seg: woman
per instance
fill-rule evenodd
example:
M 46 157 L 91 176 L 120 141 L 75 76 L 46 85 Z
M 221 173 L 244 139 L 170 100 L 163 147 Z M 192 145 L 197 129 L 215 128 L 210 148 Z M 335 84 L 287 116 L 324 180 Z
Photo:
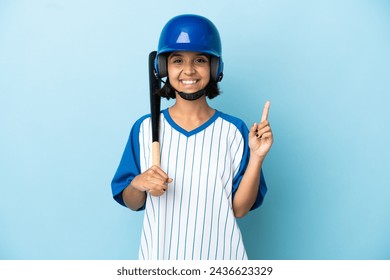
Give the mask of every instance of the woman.
M 165 86 L 157 93 L 166 98 L 175 98 L 174 105 L 161 111 L 160 124 L 161 167 L 151 165 L 151 132 L 150 115 L 143 116 L 134 124 L 120 164 L 112 182 L 113 197 L 121 204 L 133 210 L 145 210 L 139 255 L 139 259 L 248 259 L 236 218 L 243 217 L 251 210 L 260 206 L 267 190 L 261 168 L 264 160 L 273 143 L 273 135 L 267 119 L 269 107 L 269 101 L 265 105 L 261 122 L 248 129 L 243 121 L 210 107 L 207 100 L 216 97 L 219 93 L 218 83 L 223 77 L 223 64 L 220 39 L 218 31 L 212 22 L 205 18 L 197 15 L 183 15 L 172 18 L 165 26 L 160 37 L 155 66 L 156 74 L 159 79 L 166 77 Z

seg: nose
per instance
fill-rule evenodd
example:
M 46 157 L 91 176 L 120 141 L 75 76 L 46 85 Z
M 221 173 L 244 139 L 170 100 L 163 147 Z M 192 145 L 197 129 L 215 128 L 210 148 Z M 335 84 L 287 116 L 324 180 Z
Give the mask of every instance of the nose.
M 188 75 L 191 75 L 195 73 L 195 69 L 193 64 L 192 61 L 188 61 L 184 63 L 183 68 L 183 72 Z

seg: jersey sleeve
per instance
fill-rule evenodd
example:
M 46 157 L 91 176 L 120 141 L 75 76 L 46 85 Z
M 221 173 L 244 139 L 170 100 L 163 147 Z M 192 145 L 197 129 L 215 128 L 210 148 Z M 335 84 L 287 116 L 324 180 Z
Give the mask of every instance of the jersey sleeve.
M 141 173 L 140 162 L 140 150 L 139 137 L 140 123 L 139 121 L 134 124 L 132 128 L 120 162 L 115 174 L 112 180 L 111 185 L 113 198 L 121 205 L 125 206 L 122 196 L 123 191 L 131 182 L 134 178 Z
M 250 151 L 248 143 L 249 139 L 248 138 L 249 131 L 245 123 L 241 123 L 238 127 L 241 133 L 244 140 L 243 143 L 243 154 L 239 170 L 235 176 L 233 180 L 232 199 L 234 199 L 235 194 L 243 177 L 249 162 Z M 260 171 L 260 179 L 258 195 L 257 194 L 256 200 L 254 204 L 250 210 L 253 210 L 257 208 L 262 204 L 267 191 L 267 187 L 263 173 L 262 168 Z

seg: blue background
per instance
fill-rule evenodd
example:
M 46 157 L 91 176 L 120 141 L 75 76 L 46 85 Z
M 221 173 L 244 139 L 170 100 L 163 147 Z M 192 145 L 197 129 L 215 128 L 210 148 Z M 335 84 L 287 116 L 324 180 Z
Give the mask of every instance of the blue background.
M 390 40 L 390 2 L 386 0 L 345 0 L 207 1 L 133 1 L 127 0 L 95 1 L 79 0 L 57 1 L 21 1 L 1 0 L 0 8 L 0 259 L 133 259 L 137 257 L 143 213 L 135 213 L 115 203 L 111 196 L 110 182 L 119 162 L 131 126 L 137 118 L 149 112 L 147 69 L 147 54 L 156 48 L 159 34 L 164 24 L 173 16 L 184 13 L 197 13 L 208 17 L 218 26 L 223 42 L 225 76 L 221 84 L 223 94 L 211 102 L 212 106 L 241 118 L 249 125 L 260 119 L 264 102 L 269 99 L 272 103 L 269 117 L 274 133 L 275 143 L 264 165 L 269 191 L 263 206 L 239 221 L 251 259 L 390 259 L 390 172 L 389 168 Z M 164 101 L 163 107 L 170 106 L 172 102 Z

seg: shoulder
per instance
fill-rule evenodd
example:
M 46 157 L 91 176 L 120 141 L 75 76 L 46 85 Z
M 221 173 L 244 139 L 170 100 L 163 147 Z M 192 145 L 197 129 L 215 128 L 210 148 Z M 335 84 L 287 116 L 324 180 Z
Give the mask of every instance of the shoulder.
M 218 114 L 220 118 L 229 123 L 235 126 L 239 131 L 243 132 L 247 132 L 248 130 L 247 126 L 243 120 L 237 117 L 224 113 L 220 111 L 217 111 Z
M 144 125 L 150 123 L 151 115 L 150 113 L 144 115 L 139 118 L 133 123 L 131 131 L 132 129 L 133 133 L 135 131 L 139 131 L 141 128 L 142 127 L 146 126 Z
M 137 139 L 139 134 L 145 129 L 145 125 L 147 126 L 150 121 L 150 114 L 146 114 L 139 118 L 134 122 L 133 123 L 130 130 L 129 141 L 131 138 L 133 142 L 135 140 Z
M 151 113 L 147 113 L 149 114 L 146 114 L 140 117 L 134 124 L 134 125 L 138 125 L 138 126 L 144 123 L 152 121 L 151 120 Z M 168 109 L 167 108 L 160 111 L 160 113 L 161 115 L 165 117 L 168 113 Z
M 136 121 L 134 124 L 135 125 L 139 125 L 143 123 L 149 119 L 151 118 L 151 114 L 149 113 L 150 114 L 146 114 L 141 117 L 137 120 Z

